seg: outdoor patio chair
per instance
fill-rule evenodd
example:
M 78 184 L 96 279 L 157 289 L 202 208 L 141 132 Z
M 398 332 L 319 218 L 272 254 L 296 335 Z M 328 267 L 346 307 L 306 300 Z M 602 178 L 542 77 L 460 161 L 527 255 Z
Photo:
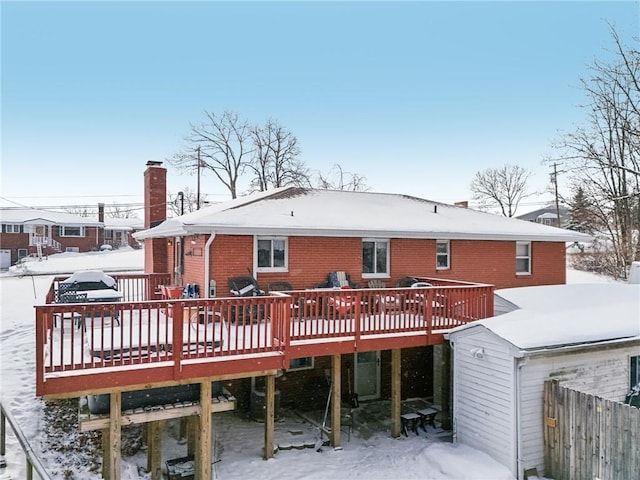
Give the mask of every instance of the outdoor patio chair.
M 264 296 L 265 292 L 260 289 L 255 279 L 251 276 L 241 276 L 237 277 L 228 277 L 228 286 L 231 293 L 237 297 L 245 297 Z M 234 305 L 231 309 L 231 323 L 245 324 L 254 322 L 259 322 L 265 318 L 265 314 L 264 305 L 254 306 L 248 304 L 243 307 L 238 308 Z
M 368 288 L 386 288 L 386 284 L 383 281 L 379 280 L 372 280 L 367 283 Z
M 395 286 L 395 287 L 399 288 L 403 288 L 410 287 L 419 281 L 416 278 L 412 277 L 403 277 L 396 281 Z
M 338 271 L 334 272 L 329 272 L 327 282 L 329 288 L 341 288 L 347 286 L 351 288 L 358 288 L 361 286 L 357 283 L 351 281 L 349 274 L 343 271 Z
M 293 290 L 293 288 L 291 284 L 287 282 L 283 281 L 277 281 L 275 282 L 269 283 L 268 286 L 267 290 L 270 291 L 289 291 Z
M 243 297 L 260 296 L 266 293 L 260 289 L 256 281 L 251 276 L 239 276 L 237 277 L 228 277 L 228 286 L 231 293 L 237 297 Z

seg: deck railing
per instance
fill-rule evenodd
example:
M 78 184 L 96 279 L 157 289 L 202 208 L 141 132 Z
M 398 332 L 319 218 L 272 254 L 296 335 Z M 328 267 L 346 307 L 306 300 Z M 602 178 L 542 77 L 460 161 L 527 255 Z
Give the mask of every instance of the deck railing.
M 297 290 L 253 297 L 140 301 L 127 301 L 129 294 L 135 297 L 149 291 L 156 279 L 150 277 L 138 288 L 140 280 L 118 279 L 119 284 L 127 293 L 124 301 L 113 303 L 80 303 L 50 304 L 36 307 L 37 394 L 42 395 L 68 393 L 113 385 L 140 384 L 140 377 L 149 382 L 178 382 L 198 377 L 285 368 L 291 358 L 344 352 L 391 348 L 441 343 L 443 334 L 452 328 L 493 314 L 493 286 L 478 284 L 408 288 L 336 290 L 332 289 Z

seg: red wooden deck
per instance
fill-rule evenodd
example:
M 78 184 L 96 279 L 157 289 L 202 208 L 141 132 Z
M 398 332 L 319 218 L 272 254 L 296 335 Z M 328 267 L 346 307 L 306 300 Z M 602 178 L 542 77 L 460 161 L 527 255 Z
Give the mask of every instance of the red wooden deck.
M 151 300 L 158 284 L 164 280 L 161 276 L 121 276 L 117 280 L 125 301 L 114 303 L 49 304 L 36 307 L 36 392 L 38 396 L 68 397 L 145 385 L 191 383 L 197 379 L 213 377 L 227 378 L 247 376 L 251 373 L 288 368 L 289 361 L 294 358 L 433 345 L 443 343 L 443 336 L 450 328 L 493 315 L 493 286 L 425 279 L 435 286 L 423 288 L 364 289 L 350 290 L 299 290 L 259 297 L 180 300 Z M 47 300 L 52 303 L 56 279 Z

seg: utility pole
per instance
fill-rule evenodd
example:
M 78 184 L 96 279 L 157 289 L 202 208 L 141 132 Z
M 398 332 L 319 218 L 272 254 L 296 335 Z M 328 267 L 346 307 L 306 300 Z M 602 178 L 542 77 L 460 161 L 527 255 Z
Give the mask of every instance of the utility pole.
M 558 189 L 558 182 L 557 177 L 558 173 L 557 168 L 557 163 L 553 162 L 553 168 L 554 170 L 552 176 L 552 180 L 554 184 L 555 196 L 555 203 L 557 219 L 557 227 L 561 227 L 560 218 L 559 202 Z
M 180 200 L 180 215 L 184 215 L 184 192 L 181 191 L 177 193 Z
M 200 150 L 200 146 L 198 146 L 197 149 L 197 194 L 196 205 L 198 211 L 200 208 L 200 185 L 201 167 Z

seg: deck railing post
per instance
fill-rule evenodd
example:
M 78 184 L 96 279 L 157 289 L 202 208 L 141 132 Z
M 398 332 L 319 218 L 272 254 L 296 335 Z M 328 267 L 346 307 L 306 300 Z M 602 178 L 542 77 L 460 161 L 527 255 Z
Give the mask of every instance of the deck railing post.
M 47 329 L 47 325 L 45 323 L 45 317 L 41 308 L 36 307 L 36 337 L 35 341 L 36 359 L 36 396 L 43 396 L 44 382 L 44 359 L 45 337 L 45 333 Z M 51 351 L 51 355 L 53 351 L 53 345 L 51 345 Z
M 178 379 L 181 378 L 181 372 L 182 368 L 181 365 L 183 350 L 183 317 L 185 302 L 174 302 L 169 304 L 170 318 L 173 324 L 172 337 L 172 354 L 174 365 L 174 379 Z

